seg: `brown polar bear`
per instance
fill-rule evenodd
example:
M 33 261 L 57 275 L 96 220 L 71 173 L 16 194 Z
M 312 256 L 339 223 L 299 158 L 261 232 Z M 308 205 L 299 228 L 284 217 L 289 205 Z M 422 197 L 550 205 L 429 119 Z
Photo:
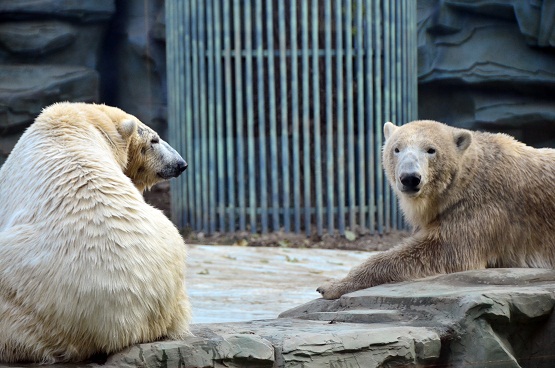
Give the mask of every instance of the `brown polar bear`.
M 178 231 L 162 212 L 145 203 L 141 190 L 157 182 L 180 174 L 186 167 L 186 162 L 153 131 L 133 116 L 113 107 L 80 103 L 59 103 L 46 108 L 22 136 L 0 170 L 0 358 L 4 362 L 26 361 L 45 362 L 79 361 L 98 353 L 112 353 L 132 344 L 155 340 L 163 337 L 178 338 L 188 334 L 190 307 L 184 288 L 185 245 Z
M 491 267 L 526 267 L 551 268 L 555 266 L 555 149 L 534 149 L 506 135 L 475 132 L 455 128 L 433 121 L 416 121 L 400 127 L 387 122 L 384 127 L 385 141 L 383 149 L 383 163 L 386 175 L 398 198 L 406 218 L 414 227 L 413 235 L 393 249 L 372 257 L 359 266 L 352 269 L 344 279 L 327 283 L 317 289 L 325 299 L 335 299 L 346 293 L 381 284 L 409 280 L 439 274 Z

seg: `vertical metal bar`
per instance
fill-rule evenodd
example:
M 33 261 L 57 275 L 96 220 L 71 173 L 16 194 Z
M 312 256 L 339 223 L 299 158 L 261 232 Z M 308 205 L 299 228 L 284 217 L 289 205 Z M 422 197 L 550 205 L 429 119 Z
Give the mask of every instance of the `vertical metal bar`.
M 236 120 L 236 137 L 237 179 L 238 189 L 239 229 L 243 232 L 246 228 L 246 217 L 245 178 L 245 171 L 244 166 L 245 160 L 244 156 L 243 109 L 243 93 L 244 91 L 242 78 L 243 74 L 241 51 L 242 53 L 241 25 L 242 21 L 241 16 L 241 0 L 234 0 L 233 5 L 234 35 L 235 79 Z
M 177 143 L 173 138 L 177 131 L 175 106 L 179 105 L 179 99 L 183 95 L 174 93 L 179 88 L 177 84 L 177 59 L 180 37 L 177 35 L 178 31 L 174 20 L 183 14 L 177 14 L 173 1 L 169 0 L 165 8 L 165 21 L 167 26 L 166 31 L 166 43 L 168 46 L 166 49 L 167 71 L 168 117 L 168 143 L 171 145 Z M 170 195 L 173 199 L 171 210 L 171 219 L 180 226 L 182 218 L 182 212 L 180 207 L 176 206 L 178 199 L 177 194 L 180 188 L 180 181 L 170 181 Z M 172 146 L 178 148 L 178 146 Z
M 167 69 L 168 121 L 168 143 L 179 150 L 178 139 L 175 139 L 177 132 L 176 107 L 180 104 L 180 99 L 183 93 L 175 93 L 179 90 L 177 70 L 181 69 L 177 64 L 178 55 L 184 51 L 179 48 L 179 42 L 182 38 L 179 37 L 175 19 L 183 15 L 175 10 L 175 1 L 169 0 L 166 5 L 165 20 L 167 25 L 166 32 L 166 42 L 168 46 L 166 49 Z M 171 218 L 179 227 L 183 227 L 183 208 L 179 202 L 180 196 L 181 180 L 170 182 L 170 194 L 173 201 L 171 208 Z
M 318 10 L 318 0 L 312 0 L 311 18 L 312 24 L 312 90 L 313 112 L 314 140 L 314 165 L 315 187 L 315 211 L 317 234 L 322 236 L 323 232 L 323 227 L 322 174 L 321 151 L 321 143 L 320 139 L 321 135 L 320 124 L 320 94 L 319 51 L 318 36 L 319 32 L 318 17 L 319 17 Z
M 245 84 L 247 115 L 247 155 L 249 199 L 248 209 L 249 215 L 251 232 L 257 232 L 257 217 L 256 213 L 257 207 L 256 193 L 257 193 L 255 163 L 256 165 L 256 157 L 254 149 L 254 104 L 253 89 L 254 81 L 253 74 L 252 31 L 251 0 L 243 0 L 244 10 L 244 23 L 245 45 L 245 75 L 246 79 Z
M 276 88 L 274 62 L 275 58 L 273 20 L 274 16 L 272 6 L 273 0 L 267 0 L 266 5 L 266 11 L 268 55 L 268 84 L 269 112 L 269 126 L 270 148 L 270 164 L 271 186 L 272 225 L 274 232 L 280 229 L 279 217 L 278 164 L 277 135 L 276 95 Z
M 411 13 L 412 7 L 409 0 L 405 0 L 406 14 L 406 32 L 405 36 L 406 40 L 406 106 L 407 115 L 404 123 L 409 122 L 412 118 L 411 92 L 411 88 L 413 75 L 411 75 L 412 55 L 411 45 L 412 45 L 411 38 L 412 40 L 412 18 Z
M 228 196 L 229 230 L 232 232 L 236 231 L 236 214 L 235 177 L 235 160 L 234 135 L 233 114 L 232 65 L 231 54 L 232 50 L 231 39 L 231 32 L 230 22 L 231 16 L 230 1 L 223 0 L 223 24 L 225 77 L 225 85 L 226 131 L 227 164 L 226 169 Z
M 411 30 L 409 34 L 411 35 L 412 45 L 411 49 L 412 53 L 412 69 L 411 76 L 413 77 L 411 81 L 412 83 L 412 119 L 418 119 L 418 51 L 417 32 L 416 25 L 417 21 L 416 16 L 416 2 L 412 1 L 410 2 L 411 10 Z
M 376 202 L 375 171 L 379 169 L 375 162 L 375 158 L 374 139 L 375 135 L 374 131 L 376 122 L 374 118 L 375 111 L 379 110 L 380 106 L 374 102 L 374 64 L 373 60 L 375 56 L 380 51 L 374 51 L 374 33 L 373 29 L 379 27 L 373 16 L 374 12 L 373 6 L 374 0 L 361 0 L 361 4 L 363 4 L 365 12 L 364 23 L 364 47 L 365 57 L 364 61 L 365 75 L 365 88 L 366 92 L 365 97 L 365 139 L 366 149 L 365 147 L 367 166 L 368 198 L 367 202 L 369 219 L 368 226 L 371 234 L 374 234 L 376 227 Z
M 363 58 L 368 56 L 368 50 L 365 50 L 363 42 L 363 32 L 366 36 L 366 29 L 363 25 L 363 13 L 369 10 L 364 7 L 363 0 L 359 0 L 355 3 L 355 7 L 356 14 L 355 19 L 356 41 L 355 45 L 356 93 L 356 105 L 357 119 L 356 117 L 357 132 L 356 157 L 358 176 L 357 186 L 358 192 L 359 224 L 360 228 L 364 230 L 367 226 L 366 219 L 367 204 L 366 206 L 366 192 L 367 188 L 366 181 L 366 173 L 372 170 L 371 166 L 366 164 L 365 141 L 367 137 L 365 113 L 365 109 L 372 109 L 371 105 L 364 106 L 365 96 L 365 83 Z
M 397 53 L 397 61 L 396 65 L 397 71 L 397 77 L 396 81 L 397 85 L 397 125 L 403 125 L 403 112 L 404 108 L 403 103 L 403 84 L 405 76 L 402 72 L 403 65 L 403 61 L 402 57 L 404 52 L 403 42 L 406 37 L 405 33 L 403 31 L 405 30 L 404 26 L 405 20 L 403 17 L 403 8 L 404 0 L 397 3 L 396 20 L 397 18 L 397 43 L 396 47 Z M 398 202 L 394 191 L 393 196 L 396 219 L 396 229 L 400 229 L 402 226 L 402 215 L 400 210 L 399 212 Z
M 206 101 L 207 95 L 206 76 L 207 78 L 206 67 L 206 29 L 204 16 L 205 4 L 197 4 L 198 49 L 197 47 L 198 57 L 198 78 L 200 89 L 200 100 L 199 129 L 200 135 L 197 140 L 200 145 L 201 160 L 200 187 L 196 195 L 201 197 L 201 204 L 199 208 L 200 216 L 202 220 L 202 226 L 198 229 L 208 233 L 208 224 L 209 220 L 208 215 L 210 205 L 208 201 L 208 194 L 210 191 L 208 180 L 208 161 L 207 138 L 207 105 Z
M 177 105 L 179 130 L 178 131 L 179 137 L 183 138 L 188 162 L 190 163 L 194 162 L 193 125 L 193 103 L 194 85 L 192 79 L 192 59 L 191 20 L 191 13 L 189 3 L 178 2 L 178 13 L 180 9 L 184 15 L 183 21 L 179 22 L 179 33 L 184 32 L 184 51 L 183 55 L 179 55 L 179 64 L 183 65 L 183 71 L 179 75 L 179 86 L 182 82 L 185 86 L 185 112 Z M 183 192 L 183 203 L 187 205 L 183 212 L 187 214 L 188 224 L 191 228 L 195 228 L 194 203 L 194 182 L 195 176 L 190 171 L 187 173 L 186 186 Z
M 417 71 L 413 69 L 414 60 L 412 59 L 417 57 L 413 54 L 413 39 L 416 39 L 416 30 L 413 24 L 415 21 L 413 18 L 413 4 L 409 1 L 407 1 L 408 22 L 408 32 L 407 36 L 408 40 L 407 50 L 408 56 L 408 63 L 407 61 L 408 69 L 407 73 L 410 77 Z M 407 122 L 416 118 L 413 113 L 413 102 L 412 77 L 408 82 L 407 88 L 408 102 L 408 109 L 409 116 Z M 418 79 L 418 76 L 415 78 Z
M 405 0 L 401 0 L 398 6 L 398 16 L 399 22 L 397 31 L 399 43 L 398 44 L 399 55 L 398 60 L 399 65 L 398 72 L 398 96 L 397 103 L 398 115 L 397 113 L 398 121 L 398 125 L 404 124 L 406 116 L 405 112 L 406 110 L 405 98 L 406 88 L 405 89 L 407 77 L 405 72 L 406 60 L 406 49 L 405 45 L 406 37 L 406 25 Z M 399 207 L 396 195 L 394 192 L 397 215 L 397 229 L 402 229 L 402 212 Z
M 386 0 L 384 3 L 384 12 L 383 14 L 384 26 L 384 94 L 385 118 L 382 124 L 386 121 L 391 121 L 391 82 L 392 78 L 391 67 L 391 46 L 392 48 L 391 36 L 390 4 L 391 0 Z M 385 233 L 389 233 L 390 231 L 391 210 L 390 205 L 390 189 L 383 177 L 384 195 L 384 229 Z
M 332 235 L 334 231 L 334 175 L 333 136 L 333 109 L 332 82 L 332 66 L 331 31 L 332 25 L 330 0 L 325 0 L 324 19 L 326 25 L 325 30 L 325 78 L 326 124 L 326 199 L 328 231 Z
M 337 181 L 338 203 L 338 224 L 339 232 L 342 236 L 345 231 L 345 171 L 344 124 L 344 100 L 343 96 L 344 92 L 343 77 L 343 2 L 338 0 L 335 3 L 335 26 L 336 46 L 335 44 L 336 66 L 336 127 L 337 155 Z
M 208 222 L 205 226 L 210 234 L 215 232 L 216 203 L 215 202 L 217 186 L 216 181 L 216 166 L 217 162 L 216 158 L 215 141 L 215 114 L 216 110 L 215 101 L 215 69 L 214 28 L 212 2 L 208 0 L 205 3 L 205 15 L 204 22 L 206 30 L 207 44 L 207 55 L 208 67 L 206 72 L 208 80 L 208 95 L 207 106 L 208 110 L 207 153 L 207 163 L 208 167 L 207 178 L 208 186 L 204 189 L 208 191 L 208 196 L 207 201 L 208 207 L 203 210 L 208 213 Z
M 293 187 L 294 229 L 295 233 L 300 233 L 300 214 L 301 210 L 300 206 L 301 202 L 300 197 L 300 168 L 299 145 L 299 108 L 298 104 L 299 100 L 298 68 L 297 32 L 297 14 L 296 9 L 297 5 L 297 1 L 291 1 L 289 18 L 290 24 L 290 39 L 291 69 L 291 97 L 292 151 L 293 177 Z
M 191 18 L 192 70 L 193 89 L 196 93 L 193 93 L 193 119 L 191 120 L 192 130 L 192 135 L 194 154 L 194 166 L 196 170 L 191 170 L 194 174 L 194 210 L 195 224 L 194 231 L 202 231 L 202 193 L 203 189 L 201 181 L 202 177 L 201 170 L 202 172 L 202 157 L 199 127 L 200 115 L 200 95 L 201 91 L 199 77 L 199 54 L 198 13 L 197 0 L 191 0 Z
M 375 36 L 374 53 L 375 73 L 374 78 L 375 98 L 374 105 L 376 109 L 374 126 L 375 128 L 375 142 L 374 146 L 375 160 L 376 192 L 377 214 L 377 229 L 379 234 L 383 234 L 384 222 L 384 200 L 383 175 L 381 157 L 382 134 L 383 118 L 383 106 L 385 106 L 385 102 L 382 98 L 382 58 L 383 54 L 382 41 L 382 18 L 383 20 L 381 5 L 381 1 L 374 1 L 374 22 Z
M 308 42 L 309 34 L 308 11 L 308 1 L 303 1 L 301 6 L 302 41 L 302 100 L 303 132 L 303 176 L 304 192 L 303 196 L 304 202 L 304 223 L 305 233 L 308 237 L 311 233 L 311 167 L 310 152 L 311 143 L 310 128 L 310 118 L 309 111 L 310 105 L 309 92 L 309 46 Z M 313 124 L 319 124 L 315 120 Z M 312 97 L 317 99 L 317 95 Z
M 406 110 L 408 105 L 407 104 L 406 96 L 407 88 L 408 76 L 406 72 L 407 62 L 407 39 L 408 33 L 407 24 L 406 0 L 402 0 L 401 3 L 400 17 L 401 21 L 399 32 L 401 36 L 401 45 L 400 62 L 401 66 L 400 73 L 400 81 L 401 85 L 400 90 L 400 102 L 399 121 L 399 125 L 405 124 L 407 117 Z
M 286 40 L 285 16 L 284 1 L 278 1 L 279 25 L 279 38 L 280 60 L 279 66 L 280 68 L 280 103 L 281 125 L 282 173 L 283 205 L 283 210 L 284 228 L 285 232 L 290 232 L 290 205 L 289 182 L 289 153 L 288 130 L 287 75 L 287 66 L 286 62 L 287 57 Z
M 256 48 L 258 96 L 257 100 L 258 108 L 259 142 L 259 146 L 260 166 L 259 165 L 260 185 L 261 227 L 261 233 L 268 233 L 268 200 L 267 195 L 268 191 L 266 162 L 267 156 L 266 138 L 267 130 L 266 126 L 265 103 L 265 87 L 263 43 L 263 17 L 262 0 L 256 0 L 255 16 L 256 20 Z M 274 57 L 269 55 L 268 58 Z
M 399 75 L 397 74 L 398 56 L 398 51 L 399 47 L 398 40 L 398 21 L 397 16 L 398 0 L 391 1 L 390 15 L 391 43 L 391 76 L 390 80 L 391 92 L 391 120 L 395 125 L 399 124 L 398 119 L 398 112 L 396 103 L 398 94 L 397 83 L 399 79 Z M 395 229 L 397 228 L 397 207 L 395 197 L 393 191 L 390 190 L 390 197 L 391 219 L 390 218 L 391 227 Z
M 403 21 L 402 26 L 403 26 L 402 39 L 403 43 L 402 62 L 402 72 L 403 88 L 402 100 L 403 114 L 401 124 L 406 124 L 409 118 L 409 114 L 408 95 L 410 79 L 411 77 L 408 71 L 410 60 L 409 40 L 410 24 L 408 4 L 408 0 L 403 0 L 403 10 L 402 17 Z
M 403 86 L 405 76 L 403 72 L 403 66 L 404 40 L 406 37 L 404 32 L 405 30 L 404 25 L 406 21 L 403 17 L 404 0 L 402 0 L 397 6 L 397 17 L 398 21 L 397 30 L 397 37 L 398 41 L 397 50 L 398 55 L 397 60 L 397 73 L 398 77 L 397 84 L 397 109 L 398 111 L 397 116 L 398 120 L 397 124 L 402 125 L 404 121 L 404 116 L 403 111 L 405 107 L 403 104 L 403 95 L 404 91 Z M 397 196 L 396 198 L 395 192 L 393 192 L 397 217 L 397 221 L 396 225 L 397 229 L 401 229 L 402 225 L 402 215 L 398 205 Z
M 345 17 L 345 45 L 346 55 L 345 59 L 346 65 L 346 100 L 347 106 L 346 110 L 347 118 L 347 143 L 346 147 L 347 153 L 347 175 L 346 179 L 347 187 L 348 215 L 350 230 L 355 230 L 355 185 L 356 181 L 355 174 L 355 160 L 354 153 L 355 149 L 354 136 L 353 80 L 353 32 L 358 32 L 360 31 L 353 27 L 352 15 L 353 9 L 351 0 L 346 0 L 344 5 Z
M 177 68 L 175 70 L 178 88 L 175 92 L 184 98 L 185 108 L 190 107 L 190 93 L 185 92 L 191 89 L 191 77 L 187 78 L 190 72 L 190 58 L 186 58 L 190 49 L 190 34 L 187 35 L 183 20 L 186 18 L 188 7 L 183 4 L 177 4 L 176 11 L 184 19 L 178 17 L 174 18 L 174 22 L 178 22 L 177 26 L 178 30 L 177 37 L 178 35 L 177 46 L 182 48 L 183 52 L 179 53 L 175 59 Z M 192 177 L 188 174 L 186 178 L 182 176 L 179 183 L 180 189 L 178 195 L 178 204 L 181 214 L 181 223 L 179 223 L 181 227 L 189 226 L 189 220 L 192 216 L 190 212 L 190 207 L 187 202 L 192 194 L 192 188 L 186 184 L 192 181 Z M 178 137 L 182 139 L 182 147 L 187 144 L 187 140 L 191 138 L 185 135 L 185 131 L 190 124 L 186 120 L 186 115 L 187 109 L 183 110 L 178 106 L 175 107 L 176 111 L 175 116 L 176 133 Z M 192 146 L 182 149 L 181 153 L 188 155 L 192 150 Z M 192 156 L 188 156 L 188 160 L 192 159 Z
M 227 161 L 224 156 L 225 143 L 224 128 L 223 100 L 222 67 L 222 34 L 221 29 L 222 25 L 221 18 L 221 7 L 220 0 L 212 0 L 214 7 L 214 29 L 215 35 L 214 39 L 215 59 L 215 77 L 216 99 L 215 103 L 216 107 L 216 138 L 217 160 L 217 181 L 218 195 L 217 208 L 219 223 L 218 227 L 220 232 L 224 232 L 225 230 L 225 176 L 226 165 Z

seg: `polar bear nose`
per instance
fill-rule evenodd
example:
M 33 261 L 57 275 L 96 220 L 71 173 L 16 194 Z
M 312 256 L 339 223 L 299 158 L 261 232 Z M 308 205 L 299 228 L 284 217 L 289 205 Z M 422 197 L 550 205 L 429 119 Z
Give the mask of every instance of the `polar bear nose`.
M 403 185 L 409 189 L 416 189 L 420 183 L 421 181 L 421 175 L 418 173 L 404 173 L 400 175 L 400 181 Z
M 182 160 L 177 163 L 177 167 L 180 173 L 184 172 L 187 169 L 188 165 L 186 161 Z

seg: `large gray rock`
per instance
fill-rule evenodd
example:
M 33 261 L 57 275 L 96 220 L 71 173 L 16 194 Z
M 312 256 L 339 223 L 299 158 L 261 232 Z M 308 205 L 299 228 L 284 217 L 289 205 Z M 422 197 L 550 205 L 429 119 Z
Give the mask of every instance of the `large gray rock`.
M 5 19 L 0 24 L 0 46 L 3 50 L 0 54 L 0 165 L 2 164 L 24 130 L 45 107 L 57 101 L 73 101 L 96 102 L 100 100 L 100 79 L 97 69 L 108 21 L 115 11 L 115 0 L 22 0 L 16 1 L 0 0 L 0 18 Z
M 0 67 L 0 135 L 6 135 L 6 133 L 20 132 L 23 128 L 29 125 L 45 106 L 58 101 L 70 100 L 90 102 L 98 99 L 98 75 L 96 71 L 88 68 L 76 66 L 47 65 L 37 66 L 17 65 L 19 66 L 6 65 Z
M 500 367 L 545 368 L 554 366 L 555 360 L 552 351 L 555 341 L 555 271 L 540 269 L 491 269 L 438 276 L 415 281 L 380 286 L 348 294 L 335 301 L 319 299 L 282 313 L 282 318 L 246 322 L 192 325 L 193 336 L 180 341 L 163 341 L 136 345 L 111 356 L 103 363 L 103 367 L 301 367 L 305 368 L 336 367 L 476 367 Z M 69 364 L 64 367 L 99 367 L 97 363 L 85 362 L 81 364 Z
M 105 88 L 102 92 L 108 102 L 134 115 L 157 131 L 162 137 L 166 137 L 167 121 L 166 63 L 165 42 L 165 14 L 164 2 L 159 0 L 146 0 L 144 1 L 123 1 L 118 3 L 116 18 L 109 31 L 114 37 L 109 38 L 104 46 L 109 51 L 109 55 L 105 54 L 106 59 L 99 69 L 103 75 Z
M 15 54 L 28 54 L 43 55 L 66 47 L 76 40 L 76 31 L 73 26 L 59 21 L 45 22 L 40 22 L 32 21 L 30 22 L 8 22 L 0 24 L 0 44 L 7 50 Z
M 13 18 L 31 14 L 37 16 L 66 17 L 75 19 L 84 22 L 89 22 L 108 21 L 115 11 L 115 0 L 66 0 L 62 1 L 58 0 L 0 0 L 0 14 L 6 14 Z
M 2 65 L 0 69 L 0 166 L 4 162 L 25 128 L 31 124 L 43 108 L 55 102 L 64 101 L 77 101 L 92 102 L 98 100 L 98 86 L 99 80 L 97 71 L 88 68 L 76 66 L 48 65 L 35 66 L 29 65 Z
M 381 325 L 376 325 L 371 328 L 362 324 L 339 323 L 335 324 L 318 321 L 305 321 L 285 318 L 274 320 L 264 320 L 241 323 L 195 325 L 191 331 L 197 336 L 180 341 L 164 341 L 153 343 L 136 345 L 110 357 L 102 366 L 107 367 L 180 367 L 184 368 L 203 367 L 301 367 L 305 368 L 362 367 L 366 368 L 404 366 L 423 366 L 427 363 L 435 361 L 439 357 L 441 344 L 439 335 L 430 329 L 422 327 Z M 68 366 L 72 367 L 97 367 L 93 362 Z
M 438 120 L 466 128 L 505 132 L 536 146 L 555 146 L 555 109 L 549 97 L 555 88 L 555 55 L 552 48 L 555 44 L 555 3 L 550 1 L 488 0 L 418 0 L 419 116 Z
M 481 271 L 471 271 L 428 278 L 417 281 L 380 286 L 348 294 L 335 301 L 317 300 L 283 313 L 283 317 L 325 321 L 343 321 L 374 324 L 380 322 L 395 325 L 425 326 L 441 336 L 441 355 L 436 363 L 453 366 L 508 367 L 551 367 L 555 362 L 555 358 L 549 354 L 555 341 L 555 320 L 552 313 L 555 302 L 555 271 L 539 269 L 490 269 Z
M 150 126 L 165 138 L 167 125 L 166 59 L 165 36 L 165 13 L 164 2 L 151 0 L 146 2 L 128 1 L 119 3 L 121 14 L 125 16 L 125 20 L 121 22 L 118 32 L 124 36 L 119 42 L 115 52 L 119 60 L 126 60 L 125 65 L 119 69 L 114 81 L 119 87 L 113 103 L 126 111 L 130 111 L 142 121 Z

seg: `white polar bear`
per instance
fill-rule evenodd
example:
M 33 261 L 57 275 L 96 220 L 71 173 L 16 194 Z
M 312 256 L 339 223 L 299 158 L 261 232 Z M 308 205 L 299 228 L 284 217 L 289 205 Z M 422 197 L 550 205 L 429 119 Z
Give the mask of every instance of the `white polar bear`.
M 133 116 L 113 107 L 80 103 L 59 103 L 46 108 L 22 136 L 0 171 L 0 360 L 6 362 L 24 361 L 45 362 L 79 361 L 98 353 L 112 353 L 132 344 L 154 340 L 164 337 L 177 338 L 188 334 L 190 309 L 184 285 L 186 247 L 177 229 L 160 211 L 144 202 L 141 191 L 157 182 L 180 174 L 186 167 L 185 161 L 149 128 Z

